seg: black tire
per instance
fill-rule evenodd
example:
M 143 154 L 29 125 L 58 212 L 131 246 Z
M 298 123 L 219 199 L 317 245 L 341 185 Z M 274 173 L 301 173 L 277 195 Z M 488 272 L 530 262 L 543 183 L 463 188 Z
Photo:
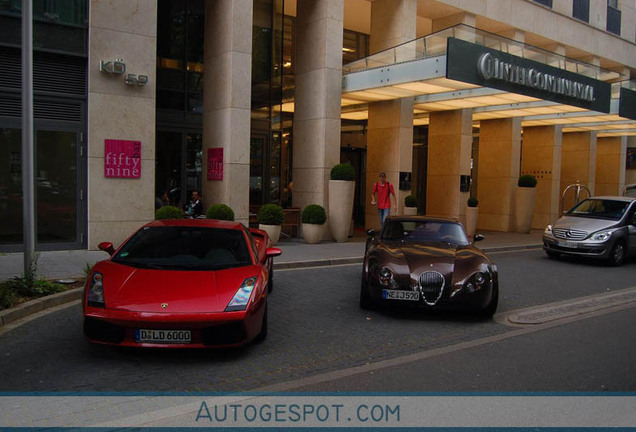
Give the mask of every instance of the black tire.
M 607 263 L 612 266 L 619 266 L 623 264 L 625 260 L 626 256 L 625 243 L 621 240 L 617 240 L 614 244 L 607 259 Z
M 368 292 L 367 285 L 363 276 L 362 279 L 360 293 L 360 297 L 359 304 L 361 309 L 365 310 L 369 310 L 374 307 L 374 303 Z
M 273 291 L 274 285 L 274 280 L 273 263 L 271 263 L 269 273 L 268 280 L 268 284 L 267 289 L 268 293 L 271 293 Z
M 478 315 L 483 318 L 492 318 L 497 311 L 499 294 L 498 285 L 493 286 L 493 294 L 489 303 L 482 309 L 478 311 Z
M 553 259 L 558 259 L 560 256 L 560 254 L 556 252 L 548 250 L 545 251 L 545 252 L 548 257 L 548 258 Z
M 268 330 L 268 310 L 267 303 L 266 301 L 264 315 L 263 317 L 261 330 L 254 340 L 254 344 L 255 342 L 257 344 L 262 342 L 267 338 Z

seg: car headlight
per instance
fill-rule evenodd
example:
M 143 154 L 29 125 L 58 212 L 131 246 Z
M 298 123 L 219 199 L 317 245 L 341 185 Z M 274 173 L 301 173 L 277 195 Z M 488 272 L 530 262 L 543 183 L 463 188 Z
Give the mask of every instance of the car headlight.
M 398 284 L 395 278 L 393 271 L 387 267 L 382 267 L 379 272 L 378 277 L 380 284 L 387 287 L 394 289 L 398 287 Z
M 231 300 L 225 310 L 226 311 L 238 311 L 245 310 L 249 302 L 252 293 L 256 284 L 258 278 L 256 277 L 251 277 L 244 280 Z
M 472 293 L 481 289 L 489 283 L 490 279 L 489 275 L 483 272 L 478 272 L 474 274 L 465 282 L 464 287 L 467 292 Z
M 94 307 L 105 307 L 104 295 L 103 286 L 103 275 L 98 272 L 94 272 L 91 277 L 89 283 L 87 294 L 87 305 Z
M 553 229 L 552 225 L 547 225 L 545 229 L 544 230 L 544 234 L 549 235 L 553 234 L 552 233 L 552 227 Z
M 595 233 L 591 236 L 591 240 L 598 241 L 605 241 L 610 238 L 613 232 L 611 231 L 600 231 L 596 233 Z

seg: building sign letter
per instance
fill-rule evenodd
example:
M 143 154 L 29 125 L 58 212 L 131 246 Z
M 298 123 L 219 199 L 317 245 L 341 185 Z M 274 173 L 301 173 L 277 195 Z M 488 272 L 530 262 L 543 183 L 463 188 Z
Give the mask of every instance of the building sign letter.
M 208 151 L 207 179 L 208 180 L 223 180 L 223 148 L 209 148 Z
M 141 170 L 141 141 L 135 141 L 107 139 L 105 142 L 105 151 L 104 174 L 106 178 L 140 178 Z

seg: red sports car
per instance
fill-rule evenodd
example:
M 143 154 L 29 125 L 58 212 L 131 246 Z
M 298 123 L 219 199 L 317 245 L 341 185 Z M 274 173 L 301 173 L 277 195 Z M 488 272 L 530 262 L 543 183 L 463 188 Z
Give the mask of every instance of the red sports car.
M 99 248 L 109 253 L 112 257 L 96 264 L 91 271 L 87 280 L 83 302 L 84 318 L 83 323 L 84 333 L 88 340 L 95 343 L 124 346 L 185 348 L 230 347 L 265 339 L 267 332 L 267 300 L 273 286 L 273 258 L 283 253 L 280 249 L 271 247 L 271 241 L 264 231 L 246 228 L 242 223 L 204 219 L 156 220 L 143 226 L 116 250 L 110 242 L 100 243 Z

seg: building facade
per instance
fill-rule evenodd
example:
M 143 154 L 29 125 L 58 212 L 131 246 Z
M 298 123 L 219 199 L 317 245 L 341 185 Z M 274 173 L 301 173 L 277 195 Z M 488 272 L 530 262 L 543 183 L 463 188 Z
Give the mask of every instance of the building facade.
M 532 228 L 543 228 L 573 202 L 563 191 L 578 181 L 595 194 L 620 194 L 625 184 L 636 183 L 636 6 L 633 0 L 302 0 L 73 0 L 66 2 L 34 1 L 34 92 L 37 249 L 95 248 L 100 241 L 122 242 L 136 227 L 152 219 L 158 204 L 184 205 L 192 190 L 201 190 L 204 204 L 226 203 L 245 224 L 260 205 L 271 202 L 298 209 L 314 203 L 328 207 L 329 170 L 339 162 L 351 162 L 357 173 L 354 223 L 361 227 L 377 227 L 378 216 L 369 196 L 379 172 L 386 172 L 398 195 L 398 212 L 402 212 L 404 197 L 414 194 L 421 213 L 463 219 L 468 196 L 479 198 L 478 230 L 514 231 L 514 193 L 519 175 L 532 174 L 539 180 Z M 21 0 L 0 3 L 0 126 L 0 251 L 18 251 L 22 246 L 20 28 Z

